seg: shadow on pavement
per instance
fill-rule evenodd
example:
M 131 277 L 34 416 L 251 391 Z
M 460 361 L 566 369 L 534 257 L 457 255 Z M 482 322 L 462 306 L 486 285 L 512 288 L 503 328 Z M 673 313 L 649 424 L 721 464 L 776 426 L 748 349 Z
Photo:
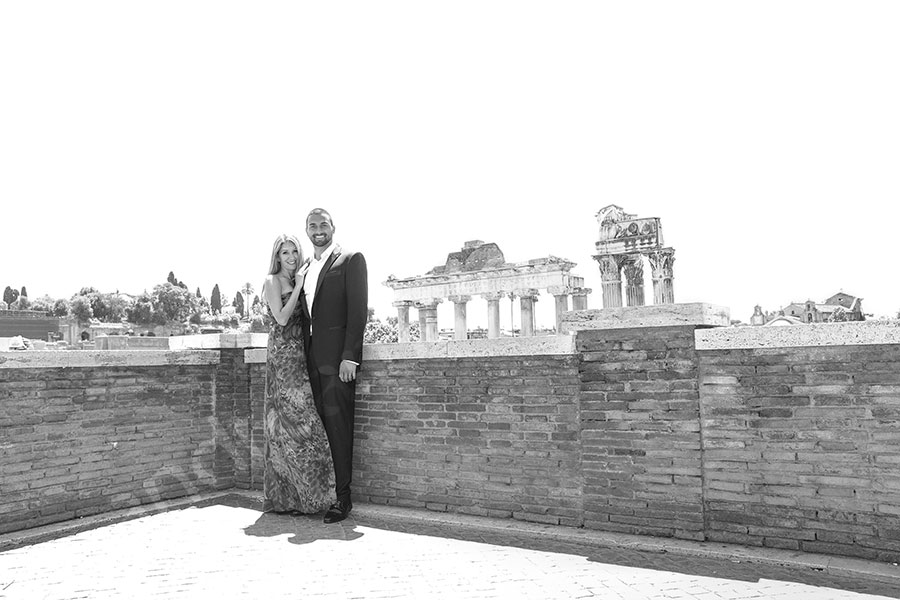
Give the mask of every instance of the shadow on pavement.
M 431 523 L 402 522 L 390 518 L 365 516 L 357 519 L 358 524 L 367 527 L 420 535 L 433 536 L 545 552 L 558 553 L 582 557 L 592 562 L 643 569 L 673 572 L 688 575 L 753 582 L 764 579 L 796 583 L 896 598 L 900 598 L 900 587 L 888 583 L 826 573 L 821 570 L 805 567 L 769 564 L 650 551 L 619 547 L 590 546 L 544 537 L 520 535 L 457 525 L 449 526 Z
M 323 514 L 316 515 L 263 513 L 255 523 L 244 529 L 245 533 L 250 536 L 273 537 L 289 535 L 288 542 L 296 544 L 305 544 L 321 540 L 352 541 L 365 535 L 356 530 L 357 524 L 351 517 L 339 523 L 327 524 L 322 522 Z

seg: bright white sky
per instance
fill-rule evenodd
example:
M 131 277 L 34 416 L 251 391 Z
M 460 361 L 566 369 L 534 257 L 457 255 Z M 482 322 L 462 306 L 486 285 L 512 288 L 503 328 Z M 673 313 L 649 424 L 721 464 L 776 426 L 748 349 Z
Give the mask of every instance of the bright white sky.
M 272 242 L 283 231 L 303 235 L 305 215 L 315 205 L 332 211 L 340 244 L 364 251 L 370 267 L 370 304 L 381 318 L 395 314 L 385 279 L 423 274 L 473 238 L 498 243 L 509 263 L 554 255 L 579 263 L 575 270 L 593 290 L 588 307 L 602 308 L 600 278 L 594 255 L 598 209 L 614 203 L 639 216 L 661 218 L 666 243 L 675 248 L 675 300 L 729 306 L 732 317 L 747 322 L 756 303 L 768 311 L 809 298 L 820 301 L 841 290 L 864 298 L 866 312 L 894 317 L 900 309 L 896 264 L 900 210 L 900 2 L 881 2 L 671 2 L 395 1 L 373 2 L 4 2 L 0 8 L 0 288 L 26 286 L 30 296 L 68 297 L 84 286 L 138 293 L 164 281 L 169 272 L 208 297 L 215 283 L 230 297 L 247 280 L 258 289 L 266 273 Z M 553 298 L 545 293 L 538 304 L 539 324 L 552 324 Z M 485 304 L 480 299 L 469 304 L 470 324 L 484 324 Z M 452 327 L 452 304 L 441 305 L 441 327 Z

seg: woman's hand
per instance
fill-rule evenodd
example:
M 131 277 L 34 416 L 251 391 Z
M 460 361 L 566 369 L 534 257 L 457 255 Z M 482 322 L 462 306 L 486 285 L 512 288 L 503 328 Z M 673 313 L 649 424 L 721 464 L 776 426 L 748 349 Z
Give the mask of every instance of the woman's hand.
M 306 262 L 298 269 L 295 275 L 294 280 L 294 288 L 297 289 L 302 288 L 305 278 L 307 272 L 309 268 L 309 264 L 310 263 Z

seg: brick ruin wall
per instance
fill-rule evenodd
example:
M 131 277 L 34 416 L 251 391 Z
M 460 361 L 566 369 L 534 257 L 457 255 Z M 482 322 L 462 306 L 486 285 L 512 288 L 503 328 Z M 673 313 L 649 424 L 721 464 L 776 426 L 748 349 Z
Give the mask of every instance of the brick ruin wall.
M 892 561 L 900 559 L 900 360 L 900 343 L 754 348 L 702 348 L 695 341 L 703 332 L 692 325 L 579 331 L 570 352 L 405 356 L 401 350 L 382 355 L 368 351 L 357 400 L 354 495 L 360 501 L 639 534 L 764 546 Z M 15 367 L 6 352 L 0 358 L 0 533 L 202 492 L 262 488 L 264 367 L 257 349 L 221 348 L 212 362 L 141 365 L 125 359 L 95 367 Z

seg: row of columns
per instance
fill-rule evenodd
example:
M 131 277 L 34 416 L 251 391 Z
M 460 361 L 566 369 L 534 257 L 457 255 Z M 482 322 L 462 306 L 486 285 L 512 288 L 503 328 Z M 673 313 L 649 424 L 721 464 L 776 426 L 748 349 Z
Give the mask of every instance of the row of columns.
M 526 337 L 533 336 L 535 330 L 534 303 L 538 301 L 539 289 L 526 289 L 509 292 L 494 292 L 478 294 L 488 303 L 488 339 L 500 338 L 500 300 L 506 297 L 520 299 L 521 321 L 521 335 Z M 439 337 L 437 306 L 444 301 L 436 298 L 425 301 L 399 301 L 392 304 L 398 311 L 398 342 L 409 342 L 410 319 L 409 310 L 412 306 L 417 309 L 421 336 L 421 341 L 437 341 Z M 555 297 L 556 317 L 556 326 L 559 331 L 563 313 L 568 310 L 568 296 L 572 296 L 573 310 L 585 310 L 587 306 L 587 296 L 592 290 L 585 288 L 565 288 L 561 286 L 547 289 Z M 447 298 L 454 303 L 454 339 L 461 340 L 467 339 L 467 303 L 473 299 L 471 295 L 458 295 Z
M 602 302 L 604 308 L 623 307 L 621 273 L 625 274 L 625 299 L 628 306 L 641 306 L 645 305 L 644 292 L 643 253 L 616 255 L 602 255 L 593 257 L 598 260 L 602 286 Z M 646 253 L 651 265 L 654 297 L 654 304 L 670 304 L 674 302 L 673 274 L 674 248 Z

